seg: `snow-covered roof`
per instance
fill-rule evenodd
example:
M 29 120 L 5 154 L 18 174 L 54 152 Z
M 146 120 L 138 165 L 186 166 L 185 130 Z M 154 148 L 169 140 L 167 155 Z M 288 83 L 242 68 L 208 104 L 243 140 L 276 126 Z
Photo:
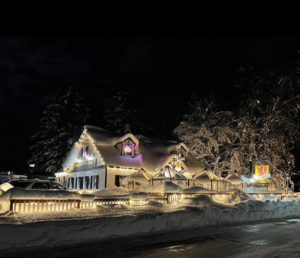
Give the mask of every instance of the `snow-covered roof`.
M 234 173 L 229 175 L 224 179 L 227 181 L 233 184 L 247 183 L 250 184 L 250 179 L 238 173 Z
M 173 154 L 182 146 L 187 152 L 185 159 L 184 164 L 188 172 L 192 173 L 193 172 L 198 173 L 204 169 L 202 162 L 197 160 L 189 151 L 189 148 L 184 143 L 180 143 L 173 141 L 164 141 L 162 140 L 144 137 L 143 135 L 134 135 L 130 133 L 124 134 L 116 132 L 111 132 L 98 127 L 86 125 L 85 127 L 85 132 L 93 142 L 100 153 L 106 165 L 136 168 L 138 169 L 143 168 L 147 171 L 154 172 L 162 168 L 175 158 L 179 158 L 178 154 Z M 115 145 L 122 142 L 128 138 L 131 138 L 136 145 L 135 148 L 135 156 L 133 157 L 122 156 L 116 148 Z
M 184 176 L 180 174 L 176 171 L 170 167 L 168 166 L 167 166 L 159 172 L 152 178 L 153 180 L 158 179 L 171 179 L 186 180 L 185 176 Z
M 143 169 L 139 169 L 141 170 L 135 172 L 129 176 L 127 176 L 123 179 L 122 183 L 124 183 L 128 181 L 135 181 L 143 184 L 147 184 L 149 183 L 148 180 L 151 180 L 152 176 L 147 172 Z
M 197 175 L 195 175 L 192 179 L 192 181 L 195 181 L 199 183 L 210 183 L 212 181 L 217 180 L 221 181 L 222 179 L 216 175 L 211 171 L 206 170 L 202 172 Z

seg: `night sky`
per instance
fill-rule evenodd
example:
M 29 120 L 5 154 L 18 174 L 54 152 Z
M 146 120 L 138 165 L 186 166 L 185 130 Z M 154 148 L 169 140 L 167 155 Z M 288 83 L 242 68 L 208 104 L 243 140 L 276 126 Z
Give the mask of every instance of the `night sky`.
M 250 38 L 246 37 L 238 38 L 234 37 L 228 38 L 180 37 L 127 37 L 82 38 L 77 37 L 67 38 L 15 38 L 0 38 L 0 113 L 1 119 L 8 116 L 13 120 L 16 125 L 29 138 L 37 132 L 42 113 L 51 102 L 50 96 L 60 87 L 66 87 L 71 84 L 75 85 L 82 96 L 106 103 L 120 89 L 126 87 L 134 94 L 140 111 L 149 111 L 162 118 L 166 117 L 177 122 L 181 115 L 189 111 L 189 103 L 192 93 L 205 97 L 212 92 L 222 95 L 232 85 L 237 78 L 237 70 L 242 66 L 249 64 L 257 65 L 262 67 L 281 54 L 296 52 L 300 47 L 300 38 Z

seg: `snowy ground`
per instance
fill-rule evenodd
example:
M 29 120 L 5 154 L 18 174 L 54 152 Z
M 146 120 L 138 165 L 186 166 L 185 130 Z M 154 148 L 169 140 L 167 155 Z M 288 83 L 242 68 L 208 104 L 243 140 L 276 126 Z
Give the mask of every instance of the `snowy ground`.
M 59 247 L 42 247 L 44 249 L 15 251 L 11 252 L 5 251 L 1 251 L 1 258 L 12 258 L 16 257 L 29 258 L 61 258 L 79 258 L 86 257 L 93 258 L 104 257 L 109 258 L 116 257 L 120 258 L 137 257 L 151 258 L 158 257 L 170 258 L 172 257 L 191 258 L 195 257 L 208 258 L 269 258 L 296 258 L 300 257 L 300 242 L 298 237 L 300 233 L 300 219 L 282 219 L 278 220 L 270 220 L 262 222 L 255 222 L 244 224 L 227 225 L 176 231 L 159 234 L 147 234 L 146 236 L 117 238 L 108 240 L 96 241 L 88 243 L 79 243 L 74 245 Z
M 162 234 L 166 232 L 211 226 L 264 220 L 296 216 L 300 216 L 300 202 L 288 199 L 280 201 L 271 196 L 265 197 L 264 201 L 255 200 L 245 193 L 240 190 L 236 190 L 229 199 L 220 197 L 219 203 L 204 195 L 191 198 L 185 198 L 181 201 L 170 204 L 164 204 L 152 201 L 143 206 L 131 206 L 123 205 L 101 206 L 94 209 L 39 213 L 3 213 L 0 217 L 0 249 L 7 249 L 16 250 L 26 248 L 35 248 L 45 246 L 63 246 L 73 244 L 80 244 L 94 241 L 114 239 L 117 237 L 147 235 L 154 233 Z

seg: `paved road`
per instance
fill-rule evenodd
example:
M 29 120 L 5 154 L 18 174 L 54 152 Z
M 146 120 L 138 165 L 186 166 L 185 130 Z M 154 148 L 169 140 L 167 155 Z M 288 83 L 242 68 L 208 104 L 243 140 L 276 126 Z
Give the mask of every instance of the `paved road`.
M 71 258 L 118 257 L 118 258 L 137 257 L 149 258 L 160 257 L 166 258 L 173 257 L 191 258 L 195 257 L 208 258 L 232 258 L 236 257 L 243 258 L 250 257 L 279 258 L 283 257 L 296 258 L 300 258 L 300 218 L 298 219 L 286 219 L 276 220 L 254 223 L 213 227 L 202 229 L 186 230 L 156 235 L 150 235 L 136 238 L 130 237 L 112 239 L 108 241 L 103 241 L 64 247 L 54 247 L 36 250 L 1 253 L 0 257 L 3 258 L 13 257 L 32 258 L 38 257 L 43 258 L 54 258 L 58 257 Z

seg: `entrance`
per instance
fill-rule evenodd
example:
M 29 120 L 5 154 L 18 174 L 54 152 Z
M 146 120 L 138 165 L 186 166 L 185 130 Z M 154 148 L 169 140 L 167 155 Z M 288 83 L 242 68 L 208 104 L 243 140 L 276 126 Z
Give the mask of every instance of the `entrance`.
M 122 185 L 122 183 L 123 179 L 127 176 L 115 175 L 115 176 L 115 185 L 118 187 Z

